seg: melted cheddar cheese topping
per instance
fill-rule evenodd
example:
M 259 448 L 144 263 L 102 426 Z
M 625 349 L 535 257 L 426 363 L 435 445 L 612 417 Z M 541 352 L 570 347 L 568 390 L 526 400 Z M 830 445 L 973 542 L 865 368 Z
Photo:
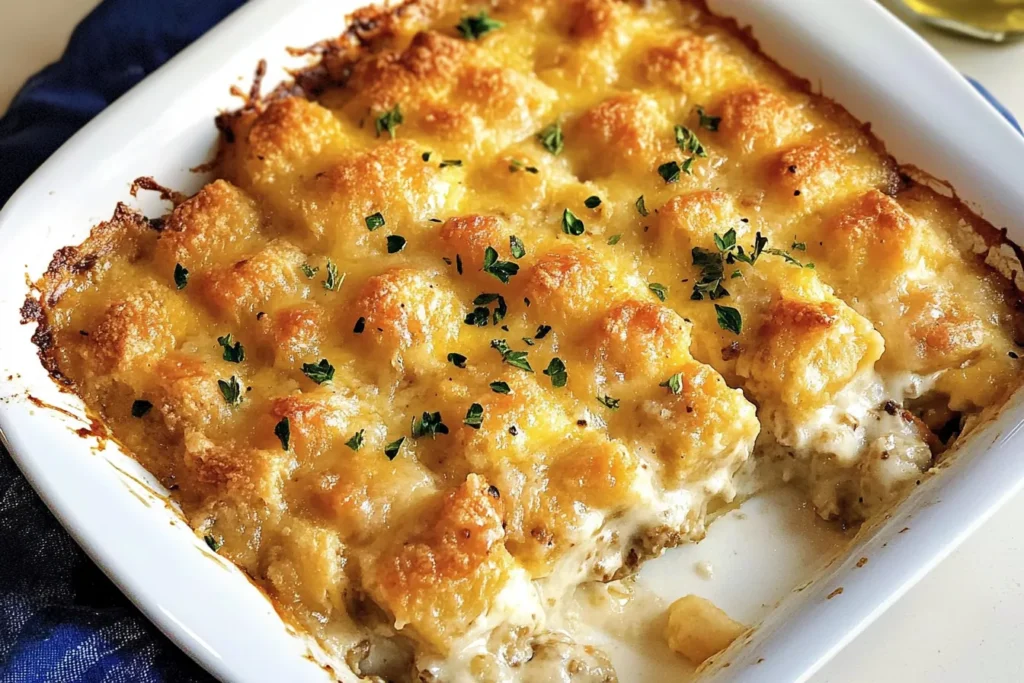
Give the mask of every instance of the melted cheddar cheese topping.
M 538 680 L 553 670 L 579 681 L 615 678 L 604 656 L 545 629 L 545 612 L 581 582 L 622 577 L 669 546 L 703 537 L 707 505 L 733 498 L 736 476 L 755 455 L 759 466 L 779 465 L 802 484 L 823 516 L 859 520 L 930 468 L 951 439 L 997 408 L 1020 383 L 1015 296 L 981 258 L 995 231 L 958 203 L 906 178 L 864 126 L 763 57 L 735 25 L 680 0 L 497 0 L 485 6 L 449 0 L 421 0 L 387 13 L 367 10 L 288 87 L 219 119 L 224 135 L 214 181 L 155 222 L 122 208 L 81 246 L 61 249 L 39 287 L 37 340 L 47 366 L 100 414 L 126 448 L 169 486 L 197 533 L 243 569 L 357 673 L 428 680 Z

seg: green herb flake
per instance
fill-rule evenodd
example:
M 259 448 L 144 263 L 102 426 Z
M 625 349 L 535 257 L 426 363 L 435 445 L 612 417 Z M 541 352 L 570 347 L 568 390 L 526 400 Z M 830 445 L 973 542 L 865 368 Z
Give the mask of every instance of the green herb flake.
M 491 382 L 489 386 L 494 393 L 503 394 L 511 394 L 511 390 L 509 385 L 503 381 L 494 381 L 496 382 Z
M 245 353 L 244 348 L 241 343 L 236 341 L 232 345 L 232 336 L 230 333 L 217 339 L 218 343 L 223 347 L 223 360 L 234 363 L 239 363 L 245 360 Z
M 695 134 L 691 130 L 684 126 L 680 125 L 676 125 L 674 130 L 676 143 L 680 150 L 687 153 L 690 153 L 702 158 L 707 157 L 706 150 Z
M 457 254 L 456 257 L 456 268 L 459 275 L 463 275 L 463 266 L 461 256 Z
M 407 243 L 405 238 L 399 235 L 389 235 L 387 238 L 387 252 L 390 254 L 398 253 L 404 249 Z
M 586 199 L 584 203 L 587 208 L 591 209 L 595 209 L 601 205 L 602 201 L 599 196 L 593 195 Z
M 335 367 L 325 358 L 316 363 L 304 363 L 301 367 L 302 372 L 311 380 L 319 385 L 332 381 L 335 373 Z
M 467 314 L 464 320 L 465 324 L 480 327 L 486 327 L 490 316 L 490 311 L 487 307 L 479 306 Z
M 457 353 L 447 353 L 447 360 L 458 368 L 466 369 L 467 361 L 467 357 L 461 354 Z
M 648 289 L 658 297 L 660 301 L 665 302 L 667 297 L 668 289 L 664 284 L 656 283 L 648 283 Z
M 385 446 L 384 452 L 388 459 L 393 461 L 398 455 L 406 439 L 407 438 L 403 436 Z
M 563 232 L 574 236 L 578 236 L 583 234 L 585 230 L 584 222 L 576 216 L 570 209 L 566 208 L 563 212 L 561 224 Z
M 699 126 L 707 130 L 714 132 L 718 131 L 721 120 L 721 117 L 707 115 L 703 107 L 698 105 L 695 109 L 699 119 Z
M 131 407 L 131 415 L 135 418 L 142 418 L 152 409 L 153 405 L 152 403 L 146 400 L 139 399 L 134 401 Z
M 791 245 L 791 250 L 796 251 L 806 251 L 807 247 L 806 243 L 797 241 L 794 240 Z
M 281 441 L 282 450 L 288 451 L 290 446 L 290 421 L 288 417 L 283 417 L 276 425 L 274 429 L 274 434 Z
M 242 399 L 242 388 L 236 376 L 231 376 L 230 380 L 218 380 L 218 385 L 221 393 L 225 401 L 228 405 L 237 405 L 241 403 Z
M 536 167 L 528 165 L 521 161 L 514 159 L 512 159 L 508 167 L 510 172 L 514 173 L 520 170 L 523 170 L 532 174 L 537 174 L 540 172 Z
M 484 410 L 481 404 L 477 403 L 473 403 L 468 410 L 464 420 L 464 424 L 474 429 L 479 429 L 482 424 Z
M 567 382 L 567 372 L 564 362 L 560 359 L 556 357 L 550 361 L 548 367 L 542 372 L 551 378 L 552 386 L 556 388 L 560 388 L 565 386 Z
M 658 173 L 666 183 L 675 183 L 679 181 L 681 172 L 680 165 L 675 161 L 671 161 L 660 165 L 658 168 Z
M 429 435 L 431 439 L 435 438 L 437 434 L 449 434 L 449 428 L 445 425 L 439 412 L 427 413 L 429 412 L 423 412 L 421 417 L 414 417 L 412 421 L 411 432 L 412 437 L 416 439 Z
M 458 159 L 446 159 L 439 163 L 439 168 L 443 169 L 449 167 L 461 167 L 463 164 L 462 160 Z
M 521 337 L 522 341 L 528 346 L 534 346 L 536 342 L 532 339 L 528 337 Z
M 307 263 L 303 263 L 300 267 L 304 275 L 308 278 L 312 278 L 319 271 L 319 267 L 312 266 Z
M 189 277 L 189 271 L 178 262 L 175 267 L 173 276 L 176 287 L 178 290 L 182 290 L 187 286 Z
M 541 324 L 538 328 L 534 338 L 537 339 L 543 339 L 551 331 L 552 327 L 549 325 Z
M 715 304 L 718 325 L 723 329 L 738 335 L 742 332 L 742 317 L 738 310 L 734 308 Z
M 382 133 L 386 131 L 393 140 L 397 126 L 403 123 L 404 119 L 398 103 L 393 108 L 386 111 L 376 118 L 375 122 L 375 126 L 377 137 L 380 137 Z
M 509 283 L 510 278 L 518 273 L 519 269 L 519 265 L 513 262 L 499 260 L 497 252 L 493 247 L 488 246 L 485 250 L 483 261 L 483 271 L 492 275 L 505 284 Z
M 742 272 L 738 269 L 737 269 L 732 272 L 731 276 L 731 279 L 741 278 L 743 277 Z
M 216 553 L 223 545 L 223 541 L 216 538 L 212 535 L 208 534 L 203 537 L 204 541 L 211 550 Z
M 635 202 L 635 207 L 638 213 L 643 217 L 647 217 L 650 213 L 646 207 L 644 195 L 640 195 Z
M 385 220 L 381 212 L 377 212 L 365 217 L 364 221 L 369 231 L 373 231 L 385 225 Z
M 330 291 L 337 291 L 341 286 L 345 279 L 346 275 L 340 275 L 336 264 L 329 260 L 328 259 L 326 266 L 327 277 L 322 284 L 325 290 Z
M 549 152 L 557 156 L 564 150 L 564 137 L 560 122 L 556 121 L 542 129 L 536 136 L 543 147 Z
M 353 451 L 359 451 L 362 447 L 364 443 L 364 429 L 360 429 L 348 440 L 344 444 Z
M 426 151 L 422 153 L 421 157 L 424 162 L 429 162 L 432 152 L 428 151 Z
M 467 40 L 478 40 L 484 35 L 492 31 L 499 29 L 504 26 L 503 22 L 488 17 L 486 11 L 481 11 L 477 16 L 466 16 L 462 17 L 458 25 L 455 27 L 463 38 Z
M 600 403 L 609 409 L 614 411 L 619 409 L 620 399 L 614 398 L 607 395 L 595 397 Z
M 503 362 L 528 372 L 534 372 L 527 359 L 528 352 L 524 351 L 514 351 L 510 349 L 504 339 L 491 340 L 491 347 L 498 351 L 502 356 Z
M 622 234 L 615 234 L 608 239 L 607 244 L 613 246 L 619 243 L 622 237 Z
M 362 334 L 365 329 L 365 317 L 359 317 L 356 322 L 352 331 L 356 334 Z
M 519 237 L 512 235 L 510 238 L 510 252 L 513 258 L 520 259 L 526 255 L 525 245 Z
M 678 395 L 682 392 L 683 384 L 682 373 L 675 373 L 666 380 L 658 385 L 667 388 L 670 393 Z
M 692 175 L 692 167 L 695 161 L 695 157 L 690 157 L 685 160 L 681 166 L 681 171 L 687 175 Z

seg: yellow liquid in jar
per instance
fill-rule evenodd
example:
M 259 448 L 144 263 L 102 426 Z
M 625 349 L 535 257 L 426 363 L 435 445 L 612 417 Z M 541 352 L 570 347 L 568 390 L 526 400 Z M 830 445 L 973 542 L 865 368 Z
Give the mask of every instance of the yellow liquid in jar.
M 1024 33 L 1024 0 L 903 0 L 908 7 L 925 17 L 935 20 L 954 29 L 956 24 L 964 28 L 972 28 L 988 34 L 1001 34 Z

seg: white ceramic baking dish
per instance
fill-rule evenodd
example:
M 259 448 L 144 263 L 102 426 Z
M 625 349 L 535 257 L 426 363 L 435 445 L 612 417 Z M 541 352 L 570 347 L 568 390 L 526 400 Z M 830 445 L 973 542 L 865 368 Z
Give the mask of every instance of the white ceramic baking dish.
M 256 0 L 236 13 L 96 118 L 39 169 L 0 212 L 0 436 L 31 483 L 77 541 L 149 618 L 208 670 L 225 681 L 319 683 L 343 676 L 319 665 L 320 653 L 282 623 L 265 597 L 230 565 L 205 549 L 161 496 L 162 488 L 112 443 L 102 448 L 74 432 L 85 424 L 81 402 L 56 388 L 37 360 L 30 327 L 19 324 L 18 310 L 27 292 L 27 278 L 38 278 L 57 247 L 77 243 L 122 200 L 155 215 L 165 210 L 154 197 L 129 198 L 130 181 L 145 174 L 186 193 L 197 190 L 205 178 L 188 170 L 209 158 L 217 136 L 211 119 L 218 109 L 234 106 L 227 87 L 248 78 L 260 57 L 270 60 L 269 84 L 284 76 L 285 47 L 309 44 L 343 29 L 343 13 L 363 3 L 358 0 Z M 847 551 L 820 571 L 814 571 L 837 543 L 835 532 L 813 522 L 791 493 L 780 492 L 751 501 L 714 524 L 704 543 L 672 551 L 643 570 L 641 583 L 668 600 L 685 592 L 700 592 L 758 628 L 728 651 L 701 680 L 792 681 L 805 679 L 950 551 L 1024 484 L 1023 400 L 1019 394 L 999 417 L 964 444 L 951 467 L 924 481 L 889 517 L 860 534 Z M 712 9 L 751 25 L 765 52 L 867 121 L 900 161 L 917 165 L 950 182 L 971 205 L 1018 243 L 1024 242 L 1024 140 L 932 49 L 870 0 L 708 0 Z M 663 651 L 642 652 L 626 641 L 609 645 L 622 681 L 663 680 L 666 672 L 686 670 Z M 712 562 L 717 576 L 712 582 L 697 578 L 691 567 L 699 560 Z

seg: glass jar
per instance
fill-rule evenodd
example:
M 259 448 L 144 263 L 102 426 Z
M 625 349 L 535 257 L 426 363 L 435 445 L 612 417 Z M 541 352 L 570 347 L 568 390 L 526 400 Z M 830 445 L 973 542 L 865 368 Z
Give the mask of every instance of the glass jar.
M 903 0 L 904 4 L 927 21 L 946 29 L 979 38 L 998 41 L 1024 36 L 1024 0 Z

